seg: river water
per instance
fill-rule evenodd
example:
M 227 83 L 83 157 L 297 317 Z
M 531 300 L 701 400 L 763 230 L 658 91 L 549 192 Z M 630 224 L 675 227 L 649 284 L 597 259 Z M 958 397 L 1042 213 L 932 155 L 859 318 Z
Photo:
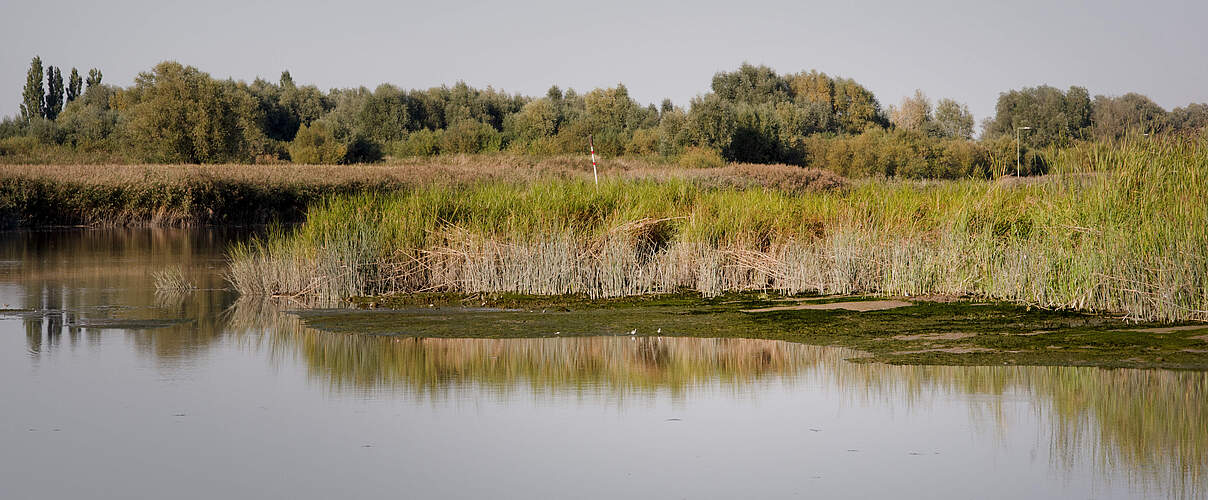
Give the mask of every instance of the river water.
M 225 288 L 223 249 L 239 232 L 209 230 L 122 229 L 2 232 L 0 241 L 0 498 L 600 498 L 1203 498 L 1208 492 L 1208 376 L 1198 372 L 1036 367 L 905 367 L 847 362 L 851 351 L 758 340 L 613 336 L 517 339 L 413 339 L 325 333 L 310 329 L 278 303 L 245 303 Z M 189 293 L 156 293 L 153 273 L 176 266 L 200 289 Z

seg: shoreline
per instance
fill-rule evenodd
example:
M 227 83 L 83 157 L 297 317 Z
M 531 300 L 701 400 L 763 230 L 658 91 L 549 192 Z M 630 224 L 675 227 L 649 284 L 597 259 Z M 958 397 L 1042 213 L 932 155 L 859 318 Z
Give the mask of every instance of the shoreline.
M 358 297 L 349 302 L 360 309 L 304 309 L 292 311 L 306 326 L 331 333 L 436 338 L 549 338 L 608 335 L 646 337 L 746 338 L 848 348 L 868 354 L 851 361 L 901 365 L 1018 366 L 1087 366 L 1105 368 L 1208 370 L 1208 323 L 1184 322 L 1175 327 L 1165 323 L 1129 322 L 1121 318 L 1076 312 L 1045 310 L 972 298 L 894 297 L 910 304 L 868 311 L 828 308 L 758 311 L 784 304 L 856 304 L 887 300 L 877 296 L 787 296 L 758 292 L 739 292 L 710 297 L 687 293 L 591 300 L 583 296 L 553 297 L 543 296 L 435 293 L 388 297 Z

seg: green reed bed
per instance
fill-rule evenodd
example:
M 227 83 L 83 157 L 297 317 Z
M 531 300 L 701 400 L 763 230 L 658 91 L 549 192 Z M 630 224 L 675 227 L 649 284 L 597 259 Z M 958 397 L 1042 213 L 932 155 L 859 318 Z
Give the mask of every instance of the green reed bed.
M 415 291 L 514 292 L 549 295 L 579 293 L 600 297 L 692 290 L 711 296 L 728 290 L 764 289 L 782 292 L 973 295 L 1047 307 L 1124 313 L 1134 318 L 1171 321 L 1208 319 L 1208 178 L 1208 148 L 1202 140 L 1171 139 L 1088 146 L 1094 151 L 1057 155 L 1054 169 L 1062 174 L 1031 180 L 915 182 L 866 180 L 846 187 L 789 193 L 774 188 L 710 186 L 684 179 L 608 179 L 597 186 L 580 179 L 480 183 L 462 188 L 430 184 L 394 193 L 332 196 L 310 207 L 306 222 L 234 249 L 230 279 L 240 292 L 251 295 L 282 295 L 337 300 L 352 296 Z

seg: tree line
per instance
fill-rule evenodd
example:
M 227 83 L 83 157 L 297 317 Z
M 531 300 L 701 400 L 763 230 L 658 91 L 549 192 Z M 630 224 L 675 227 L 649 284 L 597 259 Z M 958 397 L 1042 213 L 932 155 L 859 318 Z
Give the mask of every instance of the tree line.
M 975 121 L 967 106 L 950 99 L 932 100 L 920 90 L 897 104 L 883 107 L 871 91 L 856 81 L 815 71 L 779 74 L 766 66 L 747 65 L 714 75 L 708 92 L 679 107 L 668 100 L 646 106 L 632 98 L 623 84 L 582 93 L 553 86 L 542 96 L 525 96 L 464 84 L 409 91 L 392 85 L 328 90 L 297 84 L 287 70 L 276 82 L 259 79 L 249 82 L 216 79 L 194 67 L 168 60 L 137 76 L 129 88 L 103 84 L 101 71 L 92 68 L 85 80 L 73 67 L 65 84 L 60 70 L 34 57 L 28 70 L 19 115 L 0 122 L 0 153 L 20 147 L 54 147 L 71 151 L 124 151 L 135 161 L 170 163 L 223 163 L 291 161 L 301 163 L 360 163 L 398 157 L 500 152 L 539 155 L 583 153 L 589 134 L 601 155 L 659 156 L 693 162 L 703 159 L 819 166 L 851 176 L 959 177 L 996 175 L 1015 162 L 1014 136 L 1020 127 L 1030 127 L 1022 136 L 1026 172 L 1042 172 L 1045 168 L 1036 148 L 1068 145 L 1076 141 L 1114 139 L 1133 131 L 1145 133 L 1197 131 L 1208 125 L 1208 104 L 1192 104 L 1168 112 L 1141 94 L 1093 97 L 1081 86 L 1063 91 L 1046 85 L 1008 91 L 999 95 L 995 116 L 983 120 L 981 138 L 974 140 Z

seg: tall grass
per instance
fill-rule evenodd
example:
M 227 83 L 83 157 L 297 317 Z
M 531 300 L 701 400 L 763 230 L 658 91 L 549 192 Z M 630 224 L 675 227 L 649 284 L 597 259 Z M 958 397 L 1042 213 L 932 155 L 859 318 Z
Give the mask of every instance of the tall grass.
M 1115 312 L 1150 320 L 1208 319 L 1208 146 L 1200 139 L 1129 141 L 1055 158 L 1060 174 L 1033 181 L 862 181 L 842 189 L 790 193 L 763 187 L 714 187 L 680 178 L 611 180 L 596 187 L 581 179 L 482 183 L 463 188 L 427 185 L 403 193 L 333 196 L 311 207 L 304 225 L 234 248 L 230 279 L 244 295 L 303 295 L 332 301 L 352 295 L 431 290 L 474 292 L 514 291 L 543 294 L 577 293 L 612 296 L 692 289 L 708 295 L 736 289 L 767 289 L 788 292 L 973 295 L 1046 307 Z
M 155 285 L 155 289 L 160 292 L 179 291 L 190 291 L 196 289 L 196 285 L 185 276 L 182 268 L 178 266 L 161 269 L 153 273 L 153 280 Z

